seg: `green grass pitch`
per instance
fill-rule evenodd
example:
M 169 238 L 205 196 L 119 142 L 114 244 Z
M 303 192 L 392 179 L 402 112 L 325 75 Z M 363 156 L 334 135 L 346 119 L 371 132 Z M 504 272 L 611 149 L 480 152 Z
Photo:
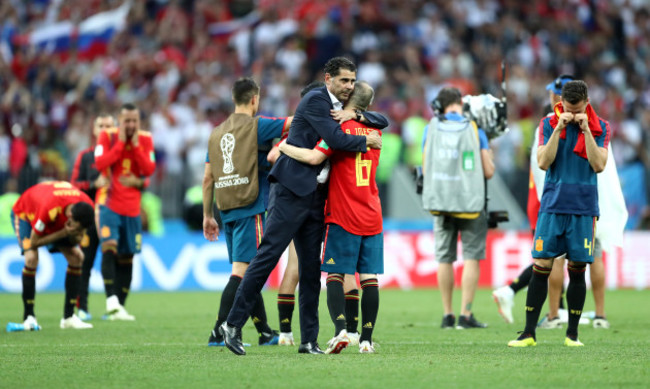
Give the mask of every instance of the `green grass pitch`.
M 506 325 L 498 314 L 489 290 L 479 290 L 474 307 L 475 317 L 490 324 L 485 330 L 441 330 L 439 326 L 442 314 L 438 290 L 381 290 L 379 316 L 374 337 L 379 346 L 375 355 L 359 354 L 356 348 L 349 348 L 339 355 L 298 355 L 297 347 L 255 346 L 247 348 L 247 356 L 239 357 L 222 348 L 207 347 L 207 340 L 218 306 L 220 294 L 211 292 L 134 293 L 129 297 L 128 308 L 137 318 L 137 322 L 104 322 L 100 320 L 105 299 L 99 294 L 90 295 L 90 307 L 95 328 L 90 330 L 60 330 L 58 326 L 62 311 L 63 293 L 37 293 L 36 311 L 43 330 L 39 332 L 8 333 L 3 330 L 8 321 L 18 321 L 23 317 L 20 294 L 0 293 L 0 388 L 310 388 L 565 388 L 613 388 L 648 387 L 650 380 L 650 315 L 647 307 L 650 291 L 619 290 L 606 292 L 607 315 L 613 327 L 609 330 L 596 330 L 589 326 L 580 326 L 580 338 L 587 346 L 577 349 L 563 347 L 564 330 L 538 330 L 538 347 L 525 349 L 511 349 L 505 346 L 523 328 L 525 292 L 517 294 L 515 312 L 516 325 Z M 334 332 L 322 292 L 320 316 L 321 328 L 319 342 L 323 347 Z M 265 299 L 271 326 L 277 328 L 276 292 L 266 291 Z M 257 335 L 249 321 L 244 331 L 244 340 L 256 345 Z M 585 310 L 593 310 L 593 300 L 589 290 Z M 299 338 L 297 309 L 294 313 L 294 334 Z M 460 293 L 454 295 L 455 307 L 460 303 Z

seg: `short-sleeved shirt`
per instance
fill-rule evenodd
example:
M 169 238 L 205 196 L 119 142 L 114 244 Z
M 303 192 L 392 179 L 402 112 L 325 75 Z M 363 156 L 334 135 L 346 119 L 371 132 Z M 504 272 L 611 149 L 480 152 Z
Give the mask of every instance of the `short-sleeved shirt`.
M 541 200 L 540 212 L 594 216 L 599 216 L 597 181 L 597 176 L 587 159 L 578 155 L 573 151 L 581 131 L 578 124 L 570 123 L 566 128 L 566 139 L 559 139 L 558 148 L 555 159 L 546 172 L 544 187 Z M 550 124 L 551 117 L 547 116 L 540 123 L 540 145 L 546 145 L 554 130 Z M 608 147 L 610 132 L 607 122 L 599 120 L 602 131 L 601 135 L 594 137 L 597 145 L 604 148 Z
M 79 202 L 85 202 L 93 206 L 92 200 L 84 193 L 67 182 L 63 181 L 54 181 L 37 184 L 33 186 L 23 193 L 17 201 L 13 208 L 13 212 L 19 218 L 29 222 L 36 234 L 40 236 L 45 236 L 63 229 L 68 219 L 65 213 L 65 209 L 68 205 L 75 204 Z
M 266 151 L 258 151 L 258 163 L 259 193 L 257 198 L 249 205 L 239 208 L 223 211 L 220 210 L 222 222 L 228 222 L 248 217 L 265 212 L 268 206 L 268 200 L 269 188 L 268 175 L 271 166 L 266 157 Z M 287 117 L 269 117 L 259 116 L 257 132 L 258 131 L 257 141 L 259 146 L 268 145 L 272 145 L 273 139 L 282 137 L 286 124 Z M 210 163 L 208 154 L 206 152 L 206 163 Z
M 358 152 L 332 151 L 322 139 L 315 148 L 330 157 L 331 167 L 328 196 L 325 208 L 325 223 L 333 223 L 340 226 L 352 234 L 365 236 L 379 234 L 383 229 L 382 213 L 375 176 L 381 150 L 369 149 L 366 153 Z M 341 127 L 344 132 L 353 135 L 365 135 L 377 130 L 366 126 L 356 121 L 346 121 Z
M 130 139 L 125 142 L 119 141 L 119 128 L 106 129 L 100 133 L 94 154 L 96 167 L 99 171 L 106 172 L 110 179 L 110 186 L 98 190 L 96 197 L 97 204 L 106 206 L 119 215 L 134 217 L 140 215 L 141 203 L 141 192 L 139 188 L 125 186 L 119 181 L 122 176 L 134 175 L 138 177 L 147 177 L 152 175 L 155 169 L 155 163 L 154 148 L 151 133 L 140 130 L 133 136 L 138 136 L 138 145 L 134 146 Z

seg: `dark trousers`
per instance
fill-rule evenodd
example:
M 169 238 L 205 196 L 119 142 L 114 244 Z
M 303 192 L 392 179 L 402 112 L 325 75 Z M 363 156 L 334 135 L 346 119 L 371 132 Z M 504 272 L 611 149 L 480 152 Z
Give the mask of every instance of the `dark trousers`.
M 260 292 L 283 252 L 293 238 L 299 261 L 299 308 L 302 343 L 317 341 L 319 329 L 318 309 L 320 288 L 320 251 L 324 225 L 324 205 L 326 194 L 324 187 L 306 196 L 298 196 L 279 183 L 272 183 L 270 189 L 269 204 L 264 234 L 255 257 L 251 261 L 236 294 L 233 306 L 227 318 L 229 324 L 241 328 L 245 323 L 256 301 L 256 294 Z
M 86 245 L 81 247 L 84 255 L 84 261 L 82 267 L 82 275 L 81 284 L 79 290 L 79 295 L 78 308 L 88 311 L 88 304 L 89 282 L 91 271 L 94 265 L 95 260 L 99 243 L 98 233 L 94 223 L 93 222 L 86 232 L 90 242 Z

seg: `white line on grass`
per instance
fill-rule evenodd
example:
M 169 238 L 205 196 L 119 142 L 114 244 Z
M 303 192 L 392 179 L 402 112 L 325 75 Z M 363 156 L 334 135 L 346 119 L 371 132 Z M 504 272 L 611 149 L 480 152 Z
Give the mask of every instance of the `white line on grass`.
M 56 344 L 39 343 L 35 344 L 0 344 L 0 347 L 9 348 L 32 348 L 55 347 L 120 347 L 143 346 L 191 346 L 194 344 L 184 343 L 144 343 L 140 344 L 126 343 L 76 343 Z M 208 347 L 202 344 L 195 344 L 193 345 Z
M 189 346 L 208 347 L 204 344 L 195 344 L 178 342 L 174 343 L 148 343 L 137 344 L 131 343 L 83 343 L 49 344 L 45 343 L 27 344 L 0 344 L 0 347 L 5 348 L 33 348 L 56 347 L 121 347 L 144 346 L 148 347 L 171 346 Z M 467 341 L 463 342 L 453 341 L 382 341 L 377 344 L 386 345 L 392 345 L 396 346 L 405 345 L 475 345 L 477 341 Z M 501 341 L 492 341 L 482 340 L 480 344 L 501 344 Z

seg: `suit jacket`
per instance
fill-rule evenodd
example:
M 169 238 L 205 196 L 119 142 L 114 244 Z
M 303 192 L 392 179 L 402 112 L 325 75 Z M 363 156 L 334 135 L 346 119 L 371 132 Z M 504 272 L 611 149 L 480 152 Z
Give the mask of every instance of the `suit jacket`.
M 367 150 L 365 137 L 345 134 L 338 123 L 331 118 L 330 111 L 333 107 L 330 97 L 325 86 L 315 89 L 304 96 L 298 106 L 290 128 L 287 143 L 301 148 L 313 148 L 321 138 L 334 150 L 363 152 Z M 316 178 L 322 167 L 304 164 L 282 154 L 278 159 L 271 170 L 269 180 L 278 182 L 299 196 L 305 196 L 316 190 L 317 185 Z M 388 125 L 387 119 L 381 114 L 370 112 L 364 112 L 364 116 L 371 127 L 382 129 Z

